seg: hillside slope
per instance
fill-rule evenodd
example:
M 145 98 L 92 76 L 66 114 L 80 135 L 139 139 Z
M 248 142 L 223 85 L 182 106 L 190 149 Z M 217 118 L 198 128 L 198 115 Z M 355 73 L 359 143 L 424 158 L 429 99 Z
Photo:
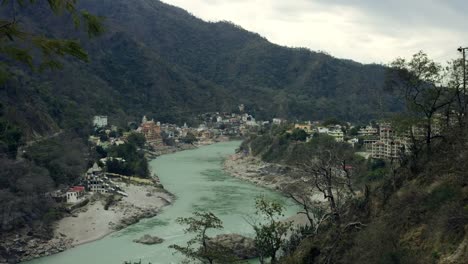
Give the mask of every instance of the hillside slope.
M 364 121 L 389 111 L 397 111 L 398 107 L 390 96 L 382 93 L 385 68 L 377 65 L 363 65 L 352 61 L 336 59 L 328 55 L 305 50 L 282 47 L 271 43 L 257 34 L 245 30 L 229 22 L 210 23 L 199 19 L 180 9 L 155 0 L 104 0 L 100 1 L 82 0 L 79 7 L 105 17 L 106 35 L 90 41 L 84 35 L 75 31 L 69 18 L 60 16 L 55 18 L 47 8 L 35 5 L 20 12 L 22 23 L 37 32 L 56 37 L 79 38 L 90 54 L 91 63 L 85 64 L 67 60 L 63 71 L 34 75 L 23 69 L 17 77 L 0 90 L 0 100 L 10 108 L 10 113 L 31 134 L 43 132 L 56 127 L 69 128 L 82 127 L 93 114 L 106 114 L 118 120 L 129 121 L 145 113 L 163 121 L 184 122 L 190 114 L 216 110 L 225 111 L 235 109 L 236 105 L 244 102 L 249 111 L 261 118 L 270 118 L 274 116 L 304 119 L 321 119 L 336 117 L 347 120 Z

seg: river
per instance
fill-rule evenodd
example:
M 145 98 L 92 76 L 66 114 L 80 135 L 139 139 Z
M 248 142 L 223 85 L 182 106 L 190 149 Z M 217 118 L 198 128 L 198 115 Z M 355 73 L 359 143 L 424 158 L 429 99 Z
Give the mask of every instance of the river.
M 159 175 L 161 182 L 167 190 L 178 196 L 173 204 L 167 207 L 156 217 L 142 221 L 110 235 L 100 240 L 76 247 L 61 253 L 27 262 L 29 264 L 81 264 L 85 263 L 108 264 L 120 264 L 127 260 L 142 260 L 142 263 L 163 264 L 178 263 L 184 258 L 179 254 L 174 255 L 172 249 L 168 249 L 168 245 L 175 244 L 183 245 L 191 235 L 184 234 L 183 227 L 175 222 L 176 217 L 190 216 L 192 212 L 202 210 L 211 211 L 223 221 L 224 229 L 217 233 L 236 233 L 251 236 L 254 231 L 244 219 L 255 212 L 254 203 L 255 197 L 263 195 L 270 199 L 278 200 L 285 205 L 287 209 L 286 216 L 294 215 L 298 209 L 291 200 L 287 199 L 279 194 L 252 184 L 235 179 L 223 172 L 222 163 L 227 156 L 233 153 L 240 143 L 239 141 L 231 141 L 162 156 L 154 160 L 150 163 L 152 171 Z M 145 234 L 155 235 L 165 239 L 165 243 L 149 246 L 135 243 L 131 241 Z

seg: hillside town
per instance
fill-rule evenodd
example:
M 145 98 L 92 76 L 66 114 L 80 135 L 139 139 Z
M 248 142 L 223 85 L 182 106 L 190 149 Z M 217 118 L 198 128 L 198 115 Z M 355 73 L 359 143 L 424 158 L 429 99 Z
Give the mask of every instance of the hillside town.
M 411 150 L 409 132 L 399 133 L 388 123 L 384 122 L 378 123 L 374 122 L 365 126 L 356 126 L 350 123 L 310 121 L 289 121 L 283 118 L 274 118 L 268 121 L 256 120 L 254 116 L 245 112 L 245 106 L 241 104 L 237 113 L 215 112 L 210 112 L 198 115 L 198 127 L 189 127 L 186 122 L 181 126 L 174 124 L 162 123 L 146 116 L 141 117 L 141 122 L 126 131 L 114 125 L 110 124 L 108 116 L 101 115 L 93 117 L 94 134 L 89 136 L 89 141 L 94 147 L 105 150 L 111 147 L 126 144 L 130 135 L 135 134 L 142 135 L 145 141 L 144 152 L 147 160 L 160 155 L 177 151 L 234 139 L 240 139 L 251 135 L 260 134 L 273 126 L 283 126 L 289 128 L 286 132 L 290 134 L 296 131 L 303 131 L 305 136 L 304 142 L 310 142 L 315 136 L 326 135 L 332 138 L 337 142 L 345 142 L 353 146 L 357 154 L 367 158 L 389 160 L 399 158 L 402 153 L 407 153 Z M 75 204 L 85 199 L 87 193 L 96 193 L 113 194 L 128 196 L 119 184 L 123 178 L 136 175 L 123 175 L 107 171 L 105 166 L 110 162 L 126 163 L 124 157 L 104 157 L 95 162 L 80 179 L 78 184 L 70 187 L 66 190 L 57 191 L 49 195 L 58 201 L 63 201 L 70 204 Z M 154 175 L 147 179 L 139 179 L 150 183 L 160 185 L 158 177 Z M 413 128 L 412 132 L 422 138 L 418 129 Z M 436 126 L 433 131 L 439 131 Z

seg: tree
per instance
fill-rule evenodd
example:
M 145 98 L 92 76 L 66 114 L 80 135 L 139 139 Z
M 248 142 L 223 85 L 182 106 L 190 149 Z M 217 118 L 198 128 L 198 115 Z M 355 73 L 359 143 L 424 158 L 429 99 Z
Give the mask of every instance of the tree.
M 146 143 L 146 139 L 144 135 L 140 133 L 132 133 L 127 137 L 127 141 L 128 143 L 141 148 L 144 147 L 145 143 Z
M 454 105 L 453 109 L 455 110 L 457 120 L 460 128 L 464 129 L 465 121 L 468 111 L 468 95 L 466 89 L 465 77 L 468 73 L 463 71 L 468 69 L 463 65 L 467 63 L 462 59 L 458 59 L 448 63 L 447 69 L 448 75 L 449 75 L 447 85 L 452 91 L 455 91 L 455 96 Z M 448 125 L 450 124 L 450 112 L 448 112 L 446 117 Z M 452 109 L 448 109 L 449 111 Z
M 189 240 L 186 246 L 172 245 L 168 247 L 176 250 L 186 256 L 190 260 L 197 260 L 203 263 L 227 263 L 234 262 L 235 258 L 229 250 L 211 241 L 209 236 L 207 234 L 208 230 L 213 229 L 223 229 L 222 221 L 211 212 L 194 212 L 192 217 L 180 218 L 176 220 L 179 224 L 188 225 L 188 229 L 185 229 L 185 233 L 194 233 L 195 237 Z
M 0 56 L 6 58 L 0 62 L 0 82 L 5 81 L 11 73 L 9 66 L 18 62 L 26 65 L 33 70 L 41 70 L 59 68 L 63 65 L 58 61 L 61 56 L 68 55 L 80 60 L 85 61 L 89 60 L 87 54 L 80 45 L 78 40 L 64 39 L 53 38 L 27 31 L 26 27 L 20 23 L 17 17 L 18 11 L 25 11 L 29 6 L 40 5 L 40 1 L 32 0 L 3 0 L 1 6 L 2 10 L 4 10 L 8 17 L 0 18 Z M 72 18 L 75 29 L 83 29 L 87 31 L 89 37 L 97 36 L 103 32 L 102 22 L 103 18 L 95 16 L 84 10 L 77 10 L 77 4 L 78 0 L 47 0 L 49 9 L 56 15 L 64 13 L 68 14 Z M 33 54 L 41 54 L 39 58 L 33 56 Z
M 260 263 L 266 263 L 266 259 L 269 258 L 271 263 L 277 263 L 277 254 L 278 252 L 285 242 L 287 233 L 291 228 L 293 222 L 283 221 L 280 218 L 284 217 L 283 210 L 284 212 L 284 207 L 277 202 L 267 200 L 263 197 L 258 197 L 256 200 L 256 215 L 262 218 L 260 223 L 251 223 L 254 229 L 255 233 L 254 241 L 260 256 Z
M 302 207 L 302 210 L 297 213 L 305 215 L 308 220 L 307 230 L 313 235 L 318 234 L 320 226 L 327 220 L 328 220 L 330 216 L 327 211 L 324 207 L 322 202 L 317 200 L 313 196 L 313 187 L 306 188 L 302 185 L 291 184 L 290 186 L 286 187 L 285 191 L 287 192 L 289 197 Z
M 328 203 L 329 208 L 327 215 L 331 216 L 335 223 L 340 224 L 342 208 L 345 200 L 355 195 L 352 178 L 358 168 L 358 161 L 349 145 L 342 143 L 338 143 L 326 138 L 322 140 L 318 138 L 311 141 L 312 151 L 308 159 L 303 161 L 298 164 L 299 168 L 303 170 L 310 180 L 305 183 L 312 183 L 311 187 L 321 192 Z
M 295 129 L 292 131 L 291 138 L 292 139 L 296 141 L 306 141 L 308 134 L 302 129 Z
M 435 120 L 436 114 L 452 103 L 455 98 L 456 93 L 448 88 L 444 82 L 446 76 L 446 72 L 441 66 L 430 59 L 424 52 L 421 51 L 414 55 L 410 62 L 400 57 L 390 64 L 391 67 L 388 73 L 387 88 L 398 93 L 404 98 L 409 117 L 415 121 L 412 127 L 406 128 L 410 132 L 413 143 L 417 143 L 417 133 L 421 128 L 424 133 L 424 140 L 427 151 L 430 155 L 432 139 L 441 136 L 434 132 Z
M 187 144 L 192 144 L 198 141 L 194 134 L 190 132 L 188 132 L 186 136 L 182 138 L 182 141 Z

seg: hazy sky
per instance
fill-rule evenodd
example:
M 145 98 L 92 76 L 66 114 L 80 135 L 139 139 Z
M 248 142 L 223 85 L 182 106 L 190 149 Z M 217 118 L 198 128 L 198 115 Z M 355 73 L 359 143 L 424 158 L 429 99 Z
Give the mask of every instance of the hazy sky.
M 294 47 L 305 47 L 315 50 L 325 51 L 336 57 L 351 59 L 366 63 L 387 63 L 399 56 L 408 57 L 420 50 L 424 50 L 434 59 L 441 62 L 456 58 L 459 54 L 456 50 L 460 45 L 468 46 L 468 0 L 162 0 L 162 1 L 185 9 L 196 16 L 209 21 L 229 20 L 250 31 L 257 32 L 272 42 L 282 45 Z

